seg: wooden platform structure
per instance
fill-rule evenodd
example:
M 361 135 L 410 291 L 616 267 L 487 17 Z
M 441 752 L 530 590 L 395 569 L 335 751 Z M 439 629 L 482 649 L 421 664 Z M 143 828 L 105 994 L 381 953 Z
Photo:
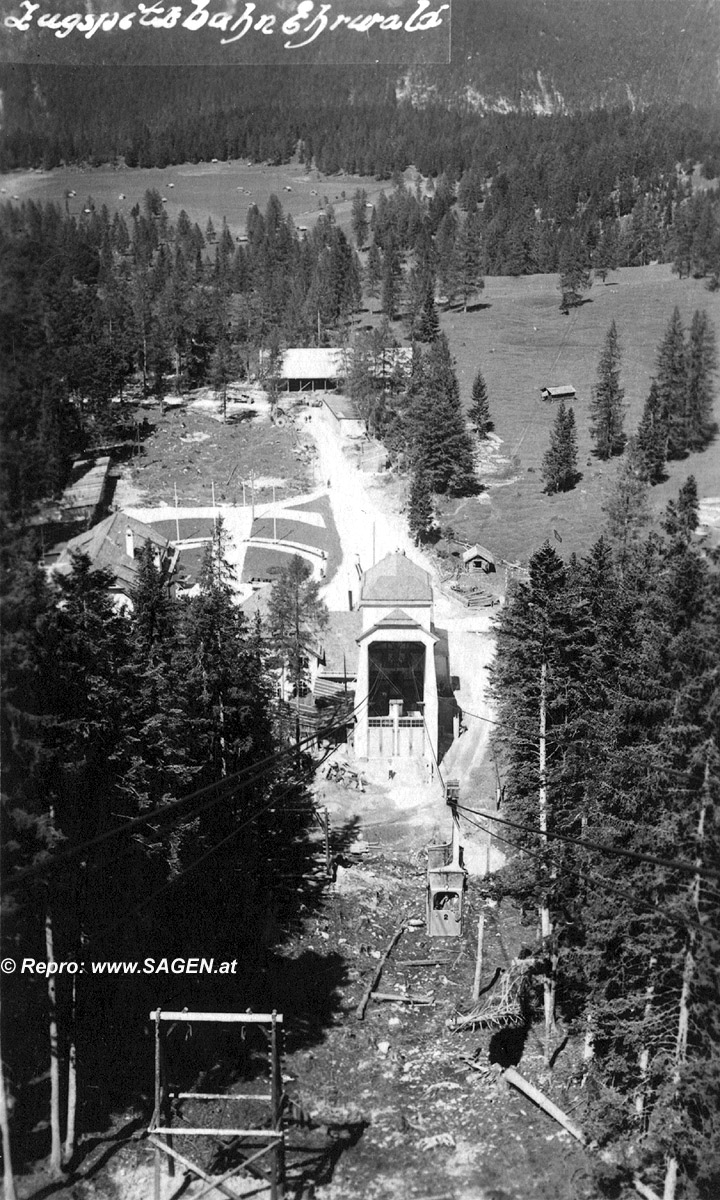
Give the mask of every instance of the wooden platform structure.
M 284 1103 L 280 1062 L 280 1038 L 283 1016 L 275 1012 L 268 1014 L 217 1012 L 162 1011 L 158 1009 L 149 1014 L 155 1025 L 155 1077 L 154 1112 L 148 1131 L 149 1139 L 155 1148 L 154 1200 L 161 1200 L 162 1175 L 161 1171 L 163 1155 L 168 1159 L 169 1173 L 173 1176 L 175 1162 L 207 1184 L 199 1196 L 217 1192 L 231 1200 L 237 1200 L 240 1194 L 228 1186 L 228 1181 L 243 1171 L 267 1181 L 271 1200 L 283 1200 L 285 1180 L 285 1148 L 282 1118 Z M 176 1092 L 168 1085 L 162 1034 L 163 1023 L 195 1023 L 252 1024 L 264 1026 L 268 1041 L 269 1071 L 269 1090 L 267 1094 Z M 171 1099 L 216 1102 L 250 1101 L 269 1105 L 269 1125 L 260 1128 L 171 1126 Z M 222 1145 L 225 1152 L 240 1153 L 243 1141 L 252 1143 L 252 1149 L 217 1179 L 202 1167 L 177 1151 L 173 1144 L 173 1137 L 231 1139 Z M 263 1157 L 268 1161 L 266 1166 L 259 1165 Z

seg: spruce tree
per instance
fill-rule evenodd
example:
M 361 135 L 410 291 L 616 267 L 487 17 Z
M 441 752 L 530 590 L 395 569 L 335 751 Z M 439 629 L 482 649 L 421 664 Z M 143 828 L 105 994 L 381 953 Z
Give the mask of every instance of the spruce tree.
M 635 439 L 636 460 L 638 468 L 643 479 L 650 484 L 656 484 L 664 478 L 664 470 L 667 458 L 667 422 L 657 382 L 653 381 L 644 408 Z
M 432 491 L 427 477 L 421 468 L 416 468 L 412 474 L 408 505 L 408 519 L 409 529 L 416 545 L 426 542 L 430 539 L 434 525 L 433 512 Z
M 559 263 L 559 287 L 561 294 L 560 310 L 566 312 L 571 308 L 581 304 L 583 295 L 591 286 L 591 271 L 586 247 L 579 236 L 572 232 L 567 235 L 560 248 Z
M 608 460 L 611 456 L 621 453 L 625 443 L 625 436 L 623 430 L 623 403 L 624 391 L 619 382 L 621 356 L 615 321 L 613 320 L 607 334 L 599 362 L 597 383 L 593 389 L 590 410 L 592 419 L 591 431 L 599 459 Z
M 440 331 L 440 325 L 434 298 L 434 280 L 430 277 L 426 282 L 424 300 L 418 321 L 414 333 L 416 340 L 426 343 L 431 343 L 436 339 Z
M 685 339 L 679 310 L 676 306 L 658 351 L 657 362 L 657 389 L 661 412 L 667 428 L 667 459 L 674 459 L 684 456 L 688 447 L 688 433 L 687 392 L 688 384 Z
M 481 218 L 478 212 L 469 212 L 464 222 L 460 226 L 454 248 L 454 274 L 455 288 L 462 298 L 464 311 L 467 312 L 469 298 L 483 289 L 484 285 L 481 272 L 483 251 Z
M 607 535 L 614 548 L 621 567 L 625 568 L 633 551 L 642 537 L 651 518 L 648 501 L 648 487 L 635 439 L 631 438 L 619 463 L 614 488 L 603 509 L 607 523 Z
M 522 828 L 507 833 L 512 847 L 521 853 L 513 855 L 504 873 L 504 885 L 523 909 L 536 908 L 541 939 L 536 954 L 543 966 L 547 1057 L 553 1027 L 559 951 L 572 943 L 580 931 L 573 928 L 573 915 L 579 884 L 575 849 L 544 838 L 542 833 L 579 828 L 582 763 L 577 760 L 587 735 L 585 722 L 588 704 L 585 688 L 587 668 L 585 647 L 592 632 L 587 601 L 580 597 L 568 571 L 555 550 L 547 543 L 531 557 L 527 581 L 516 585 L 499 619 L 496 660 L 490 677 L 499 715 L 495 743 L 502 756 L 506 783 L 503 813 Z
M 382 289 L 381 302 L 383 311 L 389 321 L 395 320 L 399 294 L 400 268 L 399 252 L 394 241 L 391 238 L 386 246 L 383 258 Z
M 471 403 L 468 413 L 468 418 L 474 426 L 480 439 L 485 439 L 494 426 L 491 418 L 486 383 L 479 368 L 472 385 Z
M 353 198 L 351 214 L 351 224 L 357 247 L 360 251 L 364 247 L 369 231 L 369 224 L 367 216 L 367 192 L 363 189 L 357 189 Z
M 717 368 L 717 351 L 713 329 L 704 310 L 698 310 L 694 313 L 689 332 L 687 351 L 687 445 L 689 450 L 698 451 L 705 448 L 717 428 L 713 418 L 714 386 L 714 374 Z
M 268 625 L 273 641 L 273 645 L 287 678 L 296 689 L 307 681 L 307 656 L 317 644 L 318 638 L 329 622 L 327 609 L 319 594 L 320 584 L 313 577 L 311 565 L 304 559 L 294 555 L 272 587 L 268 611 Z
M 578 480 L 577 461 L 577 438 L 575 424 L 574 411 L 572 407 L 567 408 L 561 399 L 550 437 L 550 445 L 543 459 L 542 474 L 545 485 L 545 491 L 549 494 L 570 490 Z
M 244 615 L 235 602 L 233 582 L 234 571 L 228 559 L 228 537 L 219 519 L 201 565 L 198 594 L 183 600 L 180 607 L 176 646 L 171 663 L 170 680 L 176 690 L 176 701 L 181 704 L 187 739 L 186 764 L 196 771 L 194 779 L 196 786 L 216 782 L 270 751 L 272 742 L 268 705 L 269 683 L 258 647 Z M 202 827 L 201 837 L 212 836 L 212 824 Z
M 669 538 L 678 539 L 685 545 L 689 544 L 693 533 L 697 528 L 699 520 L 699 505 L 697 485 L 694 475 L 690 475 L 680 489 L 677 501 L 669 500 L 663 521 L 663 528 Z
M 433 491 L 455 495 L 473 494 L 477 489 L 472 446 L 461 408 L 458 383 L 446 336 L 441 333 L 422 355 L 418 352 L 410 389 L 406 422 L 411 463 L 425 474 Z
M 373 241 L 369 247 L 365 269 L 365 279 L 368 295 L 372 298 L 377 298 L 380 294 L 380 286 L 383 275 L 381 254 L 375 241 Z

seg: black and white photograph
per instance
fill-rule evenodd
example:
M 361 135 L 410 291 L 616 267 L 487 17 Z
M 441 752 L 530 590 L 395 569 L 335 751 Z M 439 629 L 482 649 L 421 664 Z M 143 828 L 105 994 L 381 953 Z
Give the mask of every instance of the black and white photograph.
M 110 0 L 0 0 L 0 1128 L 4 1200 L 719 1200 L 720 1175 L 720 0 Z

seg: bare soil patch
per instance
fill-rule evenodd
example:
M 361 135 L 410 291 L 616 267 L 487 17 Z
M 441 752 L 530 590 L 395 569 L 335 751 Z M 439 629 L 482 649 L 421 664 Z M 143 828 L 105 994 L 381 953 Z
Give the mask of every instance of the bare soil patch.
M 273 485 L 277 499 L 308 491 L 309 467 L 314 452 L 311 441 L 303 439 L 290 425 L 278 426 L 258 417 L 231 424 L 223 424 L 190 407 L 172 408 L 161 414 L 159 407 L 146 413 L 151 428 L 140 449 L 123 470 L 124 477 L 145 506 L 175 503 L 175 488 L 180 506 L 212 506 L 214 484 L 216 502 L 226 504 L 251 504 L 251 482 L 254 477 L 256 499 L 266 504 L 273 494 Z M 192 435 L 206 434 L 202 441 Z

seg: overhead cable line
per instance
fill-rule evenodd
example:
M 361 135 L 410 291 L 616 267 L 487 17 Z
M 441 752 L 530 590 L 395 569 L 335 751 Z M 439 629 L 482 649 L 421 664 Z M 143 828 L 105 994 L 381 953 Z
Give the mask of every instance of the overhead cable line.
M 364 700 L 352 709 L 344 719 L 318 730 L 301 740 L 298 746 L 290 746 L 215 782 L 124 823 L 85 841 L 52 858 L 16 872 L 5 884 L 7 891 L 25 880 L 44 875 L 64 865 L 86 851 L 117 837 L 178 812 L 191 801 L 212 793 L 211 797 L 202 804 L 185 811 L 178 813 L 178 820 L 188 820 L 220 802 L 236 787 L 243 790 L 271 773 L 267 766 L 295 757 L 298 747 L 307 746 L 322 736 L 343 728 L 368 700 Z
M 573 838 L 563 834 L 541 831 L 537 828 L 512 821 L 457 804 L 459 811 L 468 812 L 539 837 L 557 840 L 583 848 L 597 851 L 612 856 L 622 857 L 635 861 L 679 871 L 691 875 L 720 880 L 720 869 L 693 864 L 682 860 L 672 860 L 628 850 L 615 846 L 610 847 L 590 840 Z
M 282 789 L 280 796 L 275 796 L 232 830 L 231 832 L 197 858 L 192 861 L 164 884 L 135 905 L 132 909 L 123 913 L 121 917 L 109 925 L 95 932 L 94 937 L 106 936 L 110 932 L 119 924 L 126 921 L 129 915 L 134 915 L 153 902 L 168 891 L 185 876 L 194 870 L 229 842 L 239 833 L 250 825 L 267 811 L 277 805 L 279 799 L 293 790 L 297 786 L 293 783 Z M 321 761 L 321 763 L 327 758 L 332 751 L 328 751 Z
M 631 903 L 657 915 L 666 921 L 669 919 L 667 910 L 659 908 L 658 904 L 654 904 L 647 900 L 639 899 L 636 894 L 628 891 L 602 873 L 594 873 L 592 877 L 587 873 L 580 871 L 578 876 L 591 884 L 610 890 Z M 463 816 L 465 821 L 481 831 L 490 835 L 496 840 L 512 847 L 522 854 L 546 863 L 545 856 L 521 846 L 516 842 L 498 834 L 494 831 L 467 816 Z M 682 913 L 675 918 L 675 922 L 685 928 L 687 924 L 686 914 Z M 496 818 L 488 817 L 489 821 Z

